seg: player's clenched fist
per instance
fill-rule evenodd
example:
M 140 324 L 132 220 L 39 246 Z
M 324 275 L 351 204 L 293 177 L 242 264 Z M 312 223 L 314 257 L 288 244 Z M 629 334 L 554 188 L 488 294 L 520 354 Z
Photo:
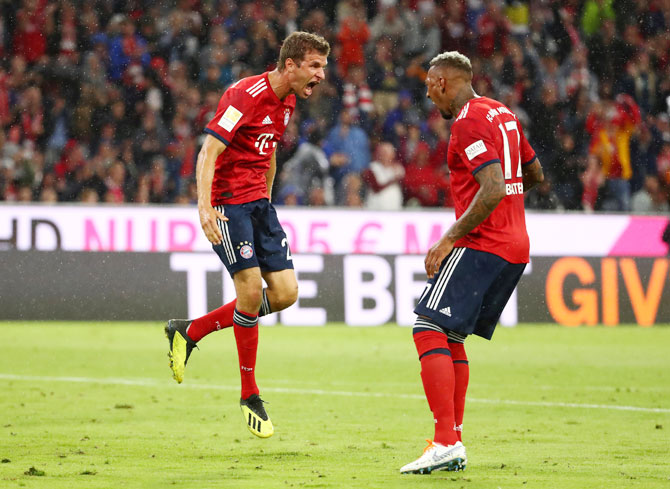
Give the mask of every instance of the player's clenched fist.
M 210 205 L 205 204 L 198 206 L 200 220 L 201 226 L 208 240 L 213 244 L 219 244 L 222 242 L 223 236 L 218 224 L 217 219 L 224 221 L 228 221 L 228 219 L 225 215 L 214 208 Z

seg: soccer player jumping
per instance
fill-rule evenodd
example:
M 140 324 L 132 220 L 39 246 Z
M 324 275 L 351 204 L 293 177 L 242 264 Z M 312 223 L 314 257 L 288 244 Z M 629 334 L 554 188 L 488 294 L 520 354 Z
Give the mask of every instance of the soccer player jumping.
M 401 468 L 401 473 L 428 474 L 436 470 L 464 470 L 467 463 L 466 450 L 461 440 L 463 417 L 469 370 L 464 341 L 468 335 L 475 334 L 490 340 L 505 305 L 518 282 L 529 259 L 529 241 L 525 224 L 524 193 L 544 179 L 542 167 L 526 139 L 517 116 L 498 101 L 476 95 L 471 84 L 473 75 L 470 60 L 457 51 L 441 53 L 431 61 L 426 80 L 427 95 L 446 119 L 456 118 L 452 124 L 447 159 L 457 220 L 427 253 L 425 263 L 428 281 L 415 311 L 417 317 L 413 330 L 413 337 L 420 361 L 423 386 L 435 423 L 434 437 L 421 457 Z
M 258 317 L 287 308 L 297 300 L 298 288 L 288 242 L 270 198 L 276 167 L 275 149 L 284 132 L 295 109 L 296 97 L 307 98 L 324 77 L 330 46 L 323 37 L 305 32 L 294 32 L 285 39 L 280 51 L 277 67 L 272 71 L 242 79 L 229 87 L 221 98 L 215 115 L 205 129 L 206 137 L 197 159 L 196 173 L 199 217 L 204 233 L 232 277 L 236 292 L 236 299 L 202 317 L 191 320 L 171 319 L 164 328 L 169 341 L 170 366 L 177 382 L 182 383 L 187 361 L 198 341 L 211 332 L 232 326 L 237 346 L 241 381 L 241 409 L 249 430 L 258 437 L 266 438 L 274 433 L 273 425 L 263 405 L 255 379 L 255 371 L 258 342 Z M 263 279 L 268 287 L 263 289 Z

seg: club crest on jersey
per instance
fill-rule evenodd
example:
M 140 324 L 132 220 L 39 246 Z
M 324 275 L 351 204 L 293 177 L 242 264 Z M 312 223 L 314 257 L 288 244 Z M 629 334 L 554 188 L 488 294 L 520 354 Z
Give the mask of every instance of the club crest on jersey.
M 284 121 L 284 125 L 287 126 L 289 122 L 291 114 L 289 108 L 285 109 Z
M 237 247 L 242 258 L 249 259 L 253 256 L 253 249 L 248 241 L 243 241 L 245 242 L 240 242 L 240 243 Z

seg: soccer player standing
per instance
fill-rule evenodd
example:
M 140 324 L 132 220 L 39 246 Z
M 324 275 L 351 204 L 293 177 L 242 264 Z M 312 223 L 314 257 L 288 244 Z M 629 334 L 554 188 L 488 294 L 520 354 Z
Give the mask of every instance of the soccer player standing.
M 425 474 L 437 470 L 463 470 L 467 463 L 466 451 L 461 440 L 464 406 L 470 371 L 463 342 L 468 335 L 475 334 L 487 339 L 491 338 L 504 307 L 518 282 L 529 259 L 529 241 L 525 225 L 524 192 L 543 180 L 542 167 L 526 138 L 516 115 L 498 101 L 476 95 L 471 84 L 473 75 L 470 60 L 458 51 L 441 53 L 431 61 L 426 80 L 427 95 L 446 119 L 456 118 L 451 128 L 447 162 L 450 171 L 456 221 L 426 255 L 425 264 L 428 282 L 415 310 L 417 317 L 413 330 L 413 337 L 420 361 L 423 386 L 435 423 L 434 437 L 421 457 L 401 468 L 401 472 Z
M 285 39 L 281 48 L 276 69 L 240 80 L 228 88 L 221 98 L 215 115 L 204 131 L 208 134 L 198 155 L 196 170 L 199 218 L 204 233 L 232 277 L 237 299 L 195 320 L 169 320 L 165 328 L 169 343 L 170 366 L 177 382 L 182 383 L 186 363 L 198 341 L 211 332 L 232 326 L 237 346 L 241 381 L 241 409 L 249 430 L 255 435 L 263 438 L 271 436 L 275 430 L 264 408 L 255 379 L 255 370 L 258 341 L 258 317 L 287 308 L 297 300 L 298 287 L 287 239 L 269 199 L 276 170 L 275 150 L 295 109 L 296 97 L 307 98 L 324 77 L 330 46 L 323 37 L 305 32 L 294 32 Z M 263 289 L 263 279 L 268 287 Z

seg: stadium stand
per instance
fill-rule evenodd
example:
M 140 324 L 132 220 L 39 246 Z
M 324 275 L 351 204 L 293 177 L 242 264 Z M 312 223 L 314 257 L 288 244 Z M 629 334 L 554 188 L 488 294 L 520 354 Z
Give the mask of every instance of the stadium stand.
M 637 212 L 667 212 L 670 192 L 670 0 L 504 0 L 256 1 L 202 0 L 147 1 L 20 0 L 0 3 L 0 201 L 190 203 L 195 201 L 194 166 L 204 129 L 225 87 L 239 78 L 273 68 L 281 39 L 298 28 L 325 35 L 333 47 L 326 80 L 308 101 L 301 100 L 278 151 L 278 174 L 274 200 L 279 204 L 364 206 L 370 179 L 364 177 L 380 143 L 390 142 L 406 172 L 401 183 L 406 206 L 450 206 L 449 179 L 444 167 L 450 127 L 425 97 L 424 78 L 429 60 L 443 50 L 460 50 L 471 58 L 478 76 L 473 84 L 479 94 L 502 99 L 520 118 L 546 170 L 548 182 L 526 197 L 529 208 Z M 303 166 L 314 169 L 311 182 L 295 169 L 297 153 Z

